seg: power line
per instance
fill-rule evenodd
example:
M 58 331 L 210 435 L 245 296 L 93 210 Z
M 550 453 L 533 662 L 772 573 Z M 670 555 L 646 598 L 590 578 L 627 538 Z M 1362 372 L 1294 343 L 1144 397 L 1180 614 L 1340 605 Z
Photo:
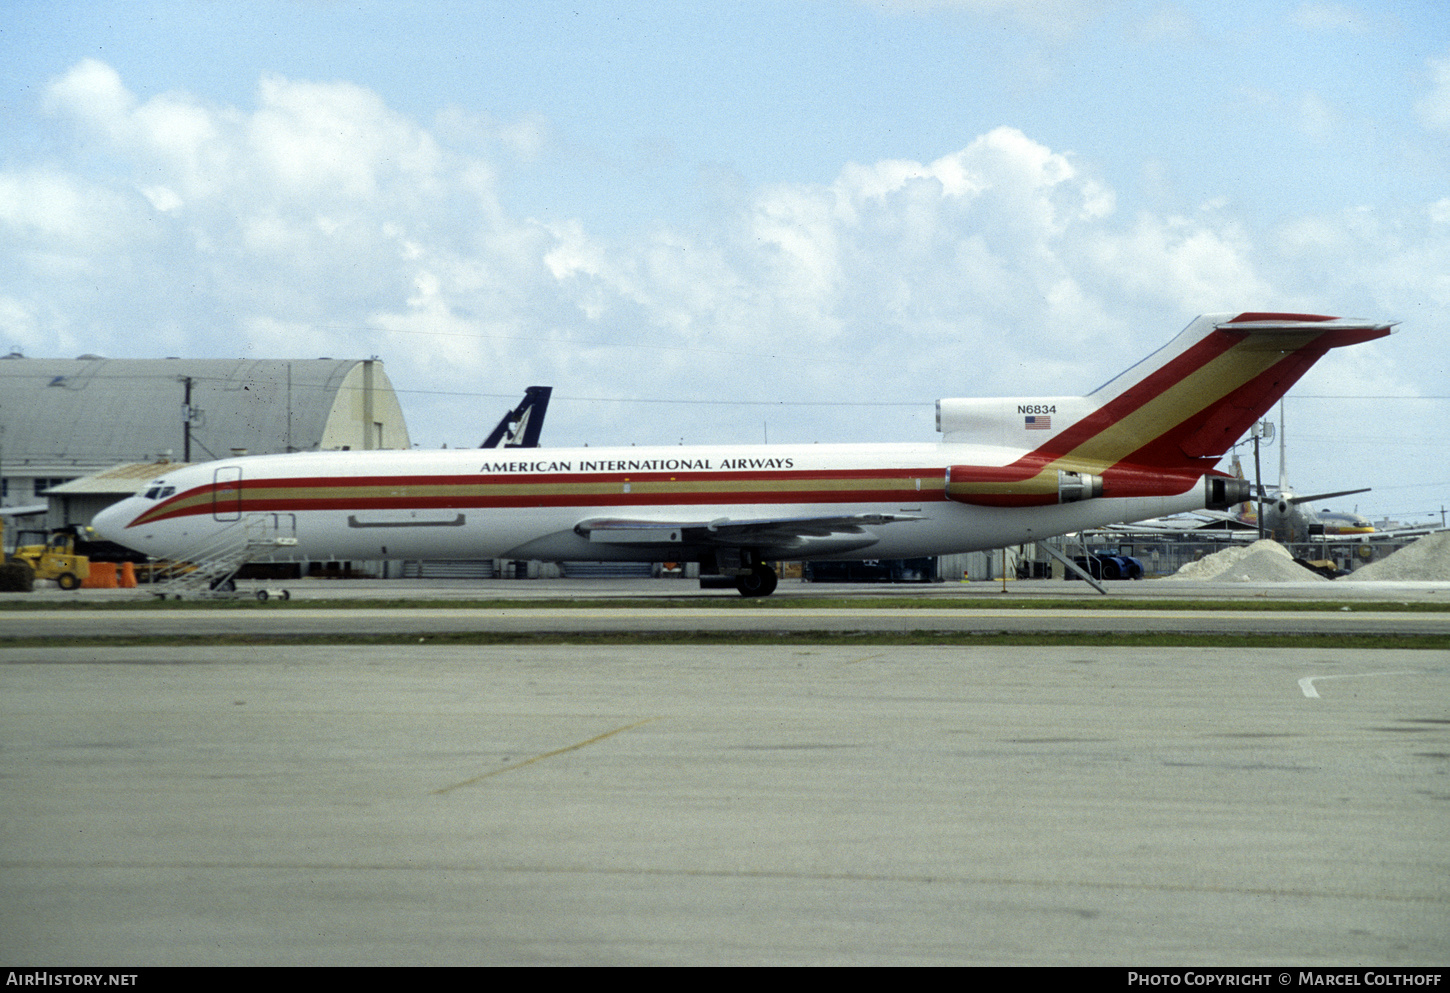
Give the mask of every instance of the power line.
M 932 406 L 937 398 L 906 401 L 822 401 L 776 400 L 702 399 L 655 397 L 617 397 L 573 396 L 555 393 L 554 400 L 595 403 L 639 403 L 677 405 L 830 407 L 911 407 Z M 1339 394 L 1288 394 L 1284 400 L 1379 400 L 1450 401 L 1449 395 Z M 398 394 L 508 399 L 517 396 L 517 392 L 501 392 L 399 388 L 394 384 L 393 393 Z M 337 392 L 344 390 L 361 390 L 363 387 L 309 383 L 295 383 L 292 388 L 297 391 L 322 390 Z M 190 377 L 196 382 L 225 383 L 232 389 L 240 389 L 243 381 L 231 376 L 194 375 Z M 96 378 L 107 380 L 127 379 L 141 381 L 158 379 L 155 375 L 108 372 Z M 20 372 L 17 376 L 0 367 L 0 379 L 54 378 L 52 374 Z M 276 386 L 279 382 L 264 378 L 245 382 L 261 382 Z M 686 346 L 647 346 L 652 347 L 686 349 Z M 301 363 L 315 360 L 269 360 L 276 362 L 295 361 Z M 447 334 L 447 332 L 405 332 L 412 333 Z M 555 341 L 553 339 L 520 339 L 525 340 Z M 762 356 L 776 359 L 781 356 Z
M 320 330 L 366 332 L 381 334 L 405 334 L 465 338 L 477 340 L 495 340 L 543 343 L 556 346 L 563 345 L 580 348 L 630 348 L 665 351 L 683 351 L 773 360 L 855 362 L 855 358 L 790 355 L 704 347 L 693 344 L 667 344 L 631 341 L 590 340 L 565 337 L 554 337 L 535 335 L 515 335 L 454 331 L 439 331 L 376 327 L 364 325 L 330 325 L 320 324 L 313 327 Z
M 574 396 L 555 393 L 554 400 L 593 403 L 640 403 L 693 405 L 839 407 L 912 407 L 931 406 L 936 400 L 896 401 L 829 401 L 761 400 Z M 394 384 L 392 392 L 398 394 L 476 398 L 516 398 L 520 392 L 496 392 L 399 388 Z M 282 387 L 282 381 L 266 378 L 242 380 L 232 376 L 210 376 L 193 374 L 188 377 L 195 383 L 225 383 L 231 393 L 238 391 L 247 383 Z M 362 391 L 365 387 L 322 383 L 293 383 L 291 389 L 295 392 L 312 390 L 329 392 Z M 177 377 L 135 373 L 108 374 L 96 378 L 100 380 L 162 381 L 171 382 Z M 0 379 L 54 379 L 52 374 L 22 372 L 18 375 L 0 375 Z

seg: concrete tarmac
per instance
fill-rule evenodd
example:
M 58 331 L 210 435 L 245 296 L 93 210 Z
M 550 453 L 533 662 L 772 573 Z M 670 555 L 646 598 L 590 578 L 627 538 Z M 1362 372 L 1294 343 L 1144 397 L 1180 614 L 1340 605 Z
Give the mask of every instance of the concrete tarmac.
M 88 637 L 281 637 L 418 636 L 477 633 L 493 635 L 690 634 L 704 632 L 717 635 L 902 634 L 925 632 L 985 635 L 1023 633 L 1084 634 L 1125 632 L 1206 635 L 1450 635 L 1450 613 L 1401 613 L 1364 609 L 1340 611 L 1080 610 L 1021 607 L 1014 609 L 960 609 L 872 608 L 868 609 L 670 608 L 622 606 L 594 608 L 281 609 L 209 611 L 29 611 L 0 613 L 0 638 Z
M 792 646 L 184 648 L 0 649 L 0 960 L 48 966 L 287 964 L 744 964 L 1445 965 L 1450 947 L 1450 652 L 1416 651 Z
M 436 580 L 243 582 L 235 598 L 252 602 L 257 588 L 288 589 L 293 601 L 285 605 L 274 598 L 259 609 L 226 611 L 174 609 L 116 611 L 101 609 L 124 601 L 161 605 L 144 590 L 39 590 L 31 594 L 0 594 L 0 604 L 18 601 L 33 609 L 0 611 L 0 638 L 42 638 L 56 635 L 105 637 L 426 635 L 475 632 L 510 634 L 688 633 L 701 631 L 727 635 L 827 632 L 902 633 L 924 631 L 976 634 L 1146 632 L 1210 635 L 1450 635 L 1450 612 L 1409 613 L 1383 609 L 1383 603 L 1450 603 L 1450 583 L 1321 583 L 1215 584 L 1162 581 L 1111 584 L 1114 595 L 1105 599 L 1082 582 L 1022 581 L 962 584 L 807 584 L 787 580 L 769 601 L 743 601 L 735 591 L 701 590 L 692 580 L 649 580 Z M 1337 602 L 1338 610 L 1233 610 L 1234 601 Z M 1124 602 L 1178 600 L 1224 601 L 1224 610 L 1141 609 Z M 601 606 L 555 606 L 541 601 L 599 601 Z M 348 610 L 306 605 L 323 600 L 347 602 Z M 827 609 L 812 604 L 825 598 L 848 605 Z M 457 603 L 453 606 L 405 607 L 407 602 Z M 495 601 L 505 606 L 471 607 L 467 601 Z M 1062 600 L 1082 602 L 1082 609 L 1061 606 Z M 378 603 L 404 601 L 403 607 Z
M 1211 582 L 1160 580 L 1106 583 L 1107 597 L 1081 581 L 1042 580 L 912 583 L 807 583 L 797 579 L 782 579 L 772 602 L 823 599 L 939 598 L 995 601 L 1080 599 L 1092 602 L 1109 602 L 1116 599 L 1144 599 L 1333 601 L 1347 603 L 1384 601 L 1450 603 L 1450 582 L 1413 581 L 1353 582 Z M 740 595 L 732 589 L 702 589 L 696 580 L 677 578 L 566 578 L 526 580 L 504 579 L 335 579 L 310 578 L 274 581 L 238 580 L 238 596 L 249 599 L 258 589 L 287 590 L 294 601 L 347 600 L 362 604 L 370 600 L 424 599 L 435 600 L 540 600 L 681 599 L 693 602 L 740 601 Z M 59 590 L 52 582 L 38 581 L 32 593 L 0 593 L 0 602 L 73 604 L 155 599 L 146 584 L 132 590 L 106 589 Z

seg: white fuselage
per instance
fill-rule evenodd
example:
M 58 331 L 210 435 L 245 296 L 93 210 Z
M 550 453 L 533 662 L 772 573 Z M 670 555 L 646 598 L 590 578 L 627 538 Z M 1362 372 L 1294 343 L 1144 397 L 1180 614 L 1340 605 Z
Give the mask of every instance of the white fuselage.
M 939 443 L 904 444 L 325 452 L 236 458 L 169 471 L 140 494 L 100 513 L 93 524 L 105 537 L 154 556 L 195 561 L 195 550 L 213 539 L 223 544 L 251 530 L 287 537 L 286 556 L 313 560 L 470 559 L 701 561 L 737 577 L 742 594 L 765 595 L 773 586 L 767 560 L 905 558 L 1003 547 L 1092 527 L 1239 503 L 1248 497 L 1248 484 L 1216 474 L 1211 466 L 1326 350 L 1386 336 L 1393 325 L 1317 315 L 1245 313 L 1201 316 L 1163 347 L 1085 397 L 949 398 L 938 403 Z
M 189 551 L 245 518 L 269 520 L 298 541 L 272 557 L 320 560 L 509 558 L 554 561 L 654 561 L 696 558 L 705 545 L 643 543 L 580 527 L 581 523 L 602 520 L 700 525 L 877 514 L 896 518 L 888 523 L 849 528 L 851 537 L 804 537 L 790 555 L 767 555 L 785 558 L 903 558 L 997 548 L 1091 527 L 1198 509 L 1206 503 L 1200 486 L 1169 496 L 1091 499 L 1047 506 L 991 507 L 970 505 L 947 498 L 946 477 L 950 465 L 1007 465 L 1026 450 L 948 443 L 332 452 L 243 457 L 174 469 L 135 496 L 104 510 L 93 523 L 102 536 L 158 558 L 186 558 Z

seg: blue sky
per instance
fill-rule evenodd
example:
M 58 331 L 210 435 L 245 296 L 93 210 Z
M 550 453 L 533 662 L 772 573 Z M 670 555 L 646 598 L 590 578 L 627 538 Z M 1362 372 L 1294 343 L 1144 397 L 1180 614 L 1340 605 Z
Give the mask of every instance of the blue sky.
M 881 2 L 640 3 L 11 2 L 0 30 L 0 345 L 29 355 L 383 357 L 419 445 L 473 445 L 530 383 L 556 387 L 545 443 L 929 440 L 938 396 L 1087 392 L 1206 312 L 1273 309 L 1401 319 L 1400 335 L 1323 361 L 1288 401 L 1289 478 L 1301 492 L 1374 485 L 1351 503 L 1373 513 L 1424 514 L 1450 502 L 1450 443 L 1441 437 L 1450 394 L 1450 19 L 1438 3 Z

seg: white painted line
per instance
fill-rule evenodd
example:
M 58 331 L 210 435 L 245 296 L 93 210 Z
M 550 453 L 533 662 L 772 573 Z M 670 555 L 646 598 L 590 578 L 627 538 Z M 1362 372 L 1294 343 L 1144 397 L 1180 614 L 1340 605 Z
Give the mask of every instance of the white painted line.
M 1370 673 L 1305 677 L 1298 680 L 1298 684 L 1306 698 L 1319 698 L 1320 696 L 1314 685 L 1315 680 L 1324 680 L 1358 678 L 1382 676 L 1416 675 L 1416 672 L 1384 672 L 1382 673 Z

